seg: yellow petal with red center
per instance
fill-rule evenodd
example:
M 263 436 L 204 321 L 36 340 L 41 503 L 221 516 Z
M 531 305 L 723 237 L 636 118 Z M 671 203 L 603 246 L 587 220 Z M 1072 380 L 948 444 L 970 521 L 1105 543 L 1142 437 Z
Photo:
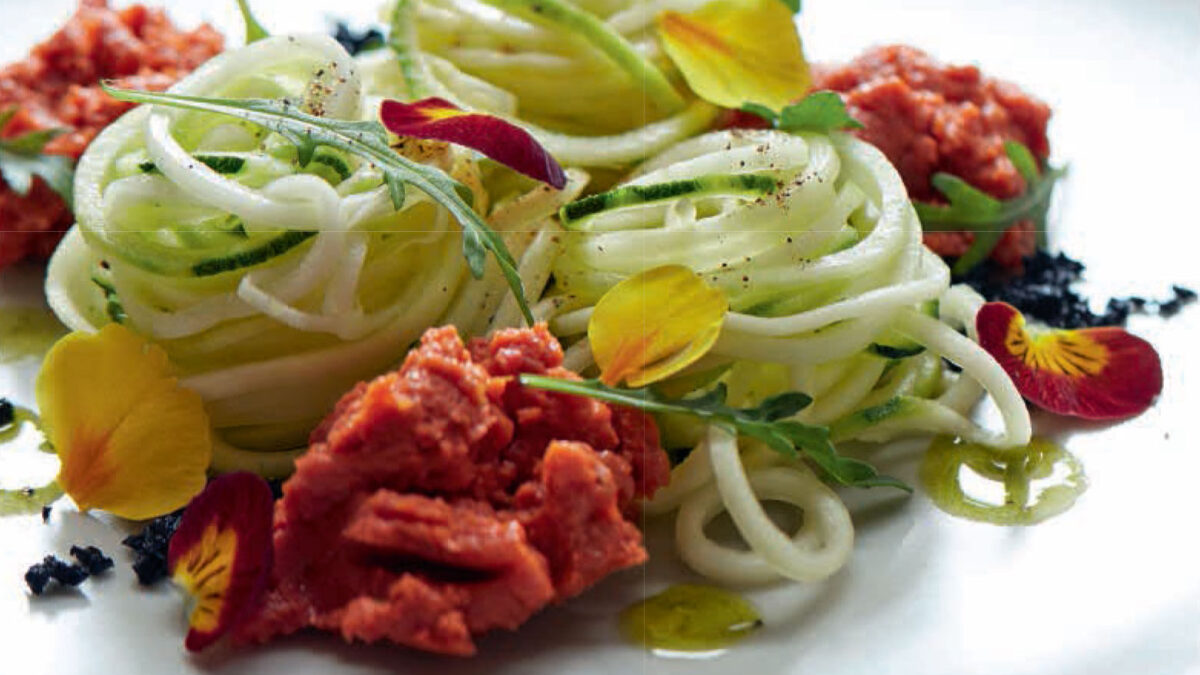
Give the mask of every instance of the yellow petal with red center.
M 1119 419 L 1139 414 L 1148 408 L 1161 391 L 1163 382 L 1160 358 L 1150 344 L 1119 327 L 1109 327 L 1031 332 L 1017 309 L 1005 303 L 993 302 L 984 305 L 976 316 L 976 325 L 981 346 L 1001 364 L 1026 399 L 1051 412 L 1096 420 Z
M 709 286 L 691 270 L 684 266 L 672 265 L 652 269 L 625 280 L 610 289 L 597 303 L 589 323 L 588 335 L 592 352 L 601 371 L 601 378 L 606 384 L 614 385 L 624 381 L 629 387 L 639 387 L 667 378 L 692 364 L 709 351 L 719 335 L 728 307 L 723 291 Z
M 82 510 L 98 508 L 129 519 L 144 519 L 175 511 L 203 489 L 211 456 L 210 425 L 199 395 L 178 386 L 164 352 L 124 327 L 112 323 L 95 334 L 75 332 L 59 340 L 47 355 L 37 381 L 36 396 L 45 432 L 62 462 L 57 482 Z
M 169 544 L 168 566 L 173 582 L 189 596 L 189 632 L 184 644 L 190 651 L 199 651 L 210 645 L 243 620 L 253 611 L 264 588 L 272 565 L 271 531 L 273 516 L 273 496 L 267 483 L 255 474 L 240 472 L 224 475 L 214 480 L 188 506 Z
M 723 107 L 739 109 L 746 103 L 756 103 L 778 110 L 803 96 L 812 85 L 809 70 L 790 10 L 780 0 L 718 0 L 690 13 L 666 11 L 657 16 L 657 31 L 664 50 L 676 65 L 692 90 L 702 99 Z

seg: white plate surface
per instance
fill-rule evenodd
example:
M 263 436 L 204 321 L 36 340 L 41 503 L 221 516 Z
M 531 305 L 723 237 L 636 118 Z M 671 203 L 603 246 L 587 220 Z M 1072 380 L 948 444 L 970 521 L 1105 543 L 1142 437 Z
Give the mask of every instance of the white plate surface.
M 719 658 L 700 661 L 659 659 L 621 642 L 614 621 L 620 607 L 687 576 L 674 557 L 664 525 L 650 528 L 651 566 L 614 576 L 575 601 L 543 613 L 517 633 L 488 636 L 475 660 L 437 659 L 390 647 L 349 647 L 328 636 L 299 636 L 259 650 L 192 658 L 183 651 L 181 603 L 165 586 L 149 593 L 138 589 L 114 523 L 59 505 L 47 526 L 37 517 L 0 518 L 0 673 L 32 675 L 135 673 L 301 674 L 324 673 L 555 674 L 652 673 L 838 674 L 842 673 L 1059 675 L 1200 673 L 1200 544 L 1197 533 L 1200 438 L 1196 423 L 1200 398 L 1200 311 L 1194 308 L 1171 320 L 1135 319 L 1130 327 L 1156 344 L 1165 363 L 1166 383 L 1161 403 L 1140 418 L 1118 425 L 1065 425 L 1037 416 L 1040 432 L 1055 432 L 1084 463 L 1092 487 L 1071 512 L 1027 530 L 999 528 L 950 518 L 919 494 L 905 501 L 847 493 L 859 534 L 852 562 L 833 579 L 818 585 L 784 585 L 749 595 L 762 609 L 769 628 Z M 1098 298 L 1114 294 L 1163 295 L 1173 282 L 1200 288 L 1200 205 L 1200 4 L 1193 0 L 911 0 L 807 0 L 801 24 L 810 59 L 848 58 L 869 44 L 907 41 L 947 60 L 977 62 L 990 73 L 1014 80 L 1055 106 L 1052 137 L 1055 158 L 1071 164 L 1071 175 L 1060 196 L 1054 240 L 1089 265 L 1090 288 Z M 72 543 L 96 543 L 118 558 L 116 573 L 86 583 L 79 593 L 32 599 L 20 580 L 25 567 L 51 551 L 63 555 Z M 0 0 L 0 62 L 15 58 L 70 13 L 71 0 Z M 321 30 L 332 12 L 367 19 L 374 15 L 374 2 L 325 3 L 314 0 L 255 0 L 258 17 L 276 30 Z M 186 22 L 207 18 L 235 36 L 237 24 L 232 0 L 169 0 L 171 13 Z M 55 468 L 30 450 L 5 447 L 0 455 L 0 486 L 11 487 Z M 38 269 L 0 277 L 0 303 L 38 302 Z M 33 363 L 0 366 L 0 394 L 31 403 Z M 892 451 L 886 469 L 913 481 L 917 445 Z

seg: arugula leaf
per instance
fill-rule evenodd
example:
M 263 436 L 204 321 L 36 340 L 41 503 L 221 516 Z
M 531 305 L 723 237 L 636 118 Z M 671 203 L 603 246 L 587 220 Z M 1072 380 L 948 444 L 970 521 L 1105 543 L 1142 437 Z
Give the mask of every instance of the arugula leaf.
M 726 405 L 726 389 L 723 383 L 702 395 L 691 398 L 667 399 L 651 388 L 632 389 L 608 387 L 596 379 L 578 381 L 522 373 L 519 379 L 522 386 L 582 396 L 631 407 L 648 412 L 685 414 L 719 425 L 734 433 L 757 439 L 786 457 L 795 458 L 801 453 L 818 466 L 833 480 L 839 484 L 858 487 L 887 486 L 911 492 L 912 488 L 899 480 L 880 474 L 867 463 L 839 455 L 830 440 L 828 428 L 788 419 L 809 405 L 813 399 L 803 393 L 789 392 L 770 397 L 754 408 L 734 408 Z
M 781 112 L 778 128 L 788 131 L 815 131 L 827 133 L 834 130 L 859 129 L 864 126 L 850 115 L 840 95 L 831 91 L 817 91 L 807 96 L 799 102 L 785 107 Z
M 412 161 L 395 152 L 389 145 L 389 134 L 380 122 L 372 120 L 355 121 L 330 119 L 307 114 L 286 100 L 208 98 L 165 93 L 118 89 L 103 82 L 102 87 L 110 95 L 119 100 L 227 115 L 251 122 L 283 136 L 296 145 L 301 166 L 307 165 L 320 144 L 345 151 L 369 162 L 383 173 L 394 206 L 398 209 L 404 204 L 406 183 L 418 188 L 452 213 L 462 226 L 464 256 L 473 275 L 477 278 L 482 277 L 488 252 L 492 254 L 503 273 L 527 322 L 534 323 L 515 261 L 499 235 L 487 225 L 471 207 L 472 193 L 463 185 L 438 169 Z
M 72 205 L 73 181 L 73 162 L 69 157 L 43 154 L 45 145 L 64 132 L 60 129 L 46 129 L 26 133 L 20 136 L 0 140 L 0 174 L 11 189 L 22 196 L 28 196 L 35 176 L 43 179 L 49 187 L 59 194 L 68 205 Z M 0 131 L 4 128 L 16 113 L 17 109 L 13 107 L 0 113 Z
M 269 32 L 260 24 L 254 16 L 249 6 L 249 0 L 237 0 L 238 5 L 242 16 L 245 27 L 245 44 L 249 44 L 270 36 Z
M 949 201 L 945 206 L 914 201 L 914 205 L 925 231 L 966 231 L 974 233 L 975 237 L 971 247 L 956 262 L 952 270 L 955 275 L 962 276 L 988 257 L 1006 231 L 1017 222 L 1024 220 L 1033 221 L 1041 247 L 1045 245 L 1045 221 L 1056 182 L 1066 174 L 1066 170 L 1047 165 L 1039 169 L 1037 160 L 1026 146 L 1016 141 L 1007 141 L 1004 146 L 1007 155 L 1026 182 L 1026 191 L 1005 202 L 992 197 L 954 175 L 938 172 L 931 177 L 932 185 Z
M 778 113 L 766 106 L 755 103 L 747 103 L 743 105 L 742 110 L 763 118 L 777 129 L 794 132 L 803 131 L 826 133 L 837 130 L 858 129 L 864 126 L 849 114 L 840 95 L 831 91 L 818 91 L 810 94 L 800 101 L 785 107 Z

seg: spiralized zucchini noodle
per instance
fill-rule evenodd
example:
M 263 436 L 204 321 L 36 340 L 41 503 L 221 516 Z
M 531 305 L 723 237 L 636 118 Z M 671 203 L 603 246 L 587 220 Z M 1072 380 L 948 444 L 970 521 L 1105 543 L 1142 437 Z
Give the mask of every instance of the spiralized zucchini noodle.
M 559 301 L 550 327 L 568 342 L 569 366 L 583 370 L 592 365 L 585 334 L 592 308 L 607 289 L 633 274 L 661 265 L 682 264 L 725 292 L 732 306 L 715 347 L 692 371 L 729 368 L 722 376 L 737 404 L 754 404 L 781 390 L 801 390 L 814 397 L 814 404 L 797 415 L 800 421 L 829 426 L 835 440 L 887 441 L 908 433 L 945 433 L 999 447 L 1023 445 L 1030 439 L 1030 419 L 1020 395 L 999 365 L 959 329 L 973 330 L 973 318 L 982 300 L 967 288 L 951 288 L 948 267 L 922 245 L 920 226 L 896 171 L 875 148 L 846 135 L 787 134 L 775 131 L 721 131 L 683 142 L 641 165 L 633 177 L 569 223 L 562 254 L 554 264 L 555 284 L 547 296 Z M 674 470 L 671 483 L 646 506 L 650 514 L 677 511 L 677 546 L 685 562 L 703 575 L 728 583 L 759 583 L 782 577 L 810 582 L 830 575 L 844 564 L 853 542 L 852 521 L 838 497 L 803 465 L 737 439 L 723 429 L 667 419 L 666 430 L 676 444 L 695 444 L 690 456 Z M 731 551 L 706 537 L 704 526 L 723 510 L 727 511 L 751 550 Z M 804 510 L 804 526 L 792 536 L 782 533 L 763 512 L 761 501 L 786 501 Z M 1002 431 L 983 429 L 966 415 L 985 390 L 995 401 L 1005 425 Z M 943 358 L 959 366 L 961 375 L 943 367 Z
M 493 264 L 482 281 L 471 283 L 461 256 L 461 229 L 447 210 L 413 187 L 400 210 L 394 207 L 379 170 L 355 157 L 322 145 L 303 168 L 294 144 L 253 124 L 211 113 L 140 107 L 109 126 L 93 143 L 77 167 L 76 225 L 55 254 L 48 271 L 47 294 L 54 310 L 72 329 L 93 330 L 110 321 L 123 321 L 162 346 L 182 372 L 184 384 L 202 394 L 217 435 L 214 469 L 252 468 L 267 475 L 286 475 L 309 432 L 352 384 L 388 369 L 429 326 L 449 321 L 469 332 L 483 332 L 502 307 L 508 287 Z M 240 98 L 285 98 L 299 102 L 307 112 L 340 119 L 369 118 L 378 114 L 364 93 L 359 65 L 332 39 L 320 36 L 272 37 L 216 57 L 172 88 L 173 93 Z M 574 170 L 565 191 L 520 188 L 495 205 L 483 185 L 485 171 L 474 154 L 441 143 L 407 143 L 400 150 L 412 159 L 441 168 L 475 192 L 475 204 L 519 260 L 526 287 L 536 294 L 548 278 L 553 212 L 580 192 L 587 175 Z
M 694 98 L 654 38 L 654 16 L 665 10 L 690 11 L 709 0 L 653 0 L 649 2 L 626 0 L 399 0 L 385 7 L 384 16 L 392 25 L 392 44 L 401 57 L 382 52 L 365 60 L 369 75 L 391 86 L 390 95 L 408 98 L 440 96 L 466 107 L 501 115 L 528 128 L 564 166 L 622 168 L 709 128 L 719 112 L 716 107 Z

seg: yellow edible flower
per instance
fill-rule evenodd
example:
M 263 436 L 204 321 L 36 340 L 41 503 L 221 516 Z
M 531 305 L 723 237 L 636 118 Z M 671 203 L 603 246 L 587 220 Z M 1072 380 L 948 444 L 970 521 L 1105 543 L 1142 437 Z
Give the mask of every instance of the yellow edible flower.
M 129 519 L 145 519 L 174 511 L 183 506 L 204 488 L 212 450 L 209 422 L 199 394 L 179 387 L 164 351 L 118 324 L 109 324 L 96 334 L 75 332 L 59 340 L 47 355 L 36 383 L 36 395 L 46 435 L 62 462 L 57 482 L 82 510 L 101 509 Z
M 629 387 L 640 387 L 669 377 L 695 362 L 711 349 L 719 334 L 728 308 L 727 299 L 721 290 L 710 287 L 689 268 L 677 264 L 652 269 L 624 280 L 605 293 L 596 305 L 589 323 L 588 335 L 592 352 L 601 371 L 601 381 L 611 386 L 624 381 Z
M 690 87 L 700 98 L 723 107 L 738 109 L 747 103 L 756 103 L 777 110 L 802 97 L 811 86 L 809 68 L 804 56 L 800 38 L 795 28 L 791 11 L 780 0 L 718 0 L 688 14 L 667 10 L 657 16 L 657 32 L 665 52 L 677 66 Z

